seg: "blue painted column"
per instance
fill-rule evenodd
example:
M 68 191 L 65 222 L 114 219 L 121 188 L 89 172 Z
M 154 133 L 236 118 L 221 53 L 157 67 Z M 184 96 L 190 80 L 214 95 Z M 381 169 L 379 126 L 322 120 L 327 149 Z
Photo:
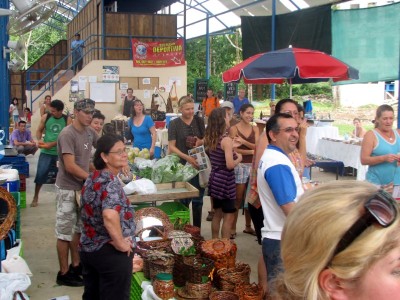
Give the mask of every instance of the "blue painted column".
M 9 60 L 9 54 L 6 55 L 6 59 L 3 58 L 3 47 L 6 47 L 9 39 L 6 28 L 9 18 L 8 16 L 0 16 L 0 73 L 0 129 L 5 130 L 5 138 L 3 141 L 4 145 L 8 139 L 9 133 L 9 116 L 10 94 L 10 90 L 9 75 L 7 63 Z M 8 0 L 0 0 L 0 8 L 6 9 L 10 8 Z
M 272 0 L 272 14 L 271 23 L 272 21 L 271 28 L 271 51 L 274 51 L 276 47 L 276 0 Z M 275 101 L 275 84 L 272 84 L 271 89 L 271 101 Z

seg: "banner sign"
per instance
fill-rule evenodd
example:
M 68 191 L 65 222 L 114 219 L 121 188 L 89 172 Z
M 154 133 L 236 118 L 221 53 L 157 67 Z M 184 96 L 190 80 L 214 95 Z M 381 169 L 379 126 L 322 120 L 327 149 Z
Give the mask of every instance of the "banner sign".
M 132 39 L 133 67 L 170 67 L 184 65 L 185 63 L 183 41 L 183 39 L 178 39 L 172 42 L 143 42 L 136 39 Z

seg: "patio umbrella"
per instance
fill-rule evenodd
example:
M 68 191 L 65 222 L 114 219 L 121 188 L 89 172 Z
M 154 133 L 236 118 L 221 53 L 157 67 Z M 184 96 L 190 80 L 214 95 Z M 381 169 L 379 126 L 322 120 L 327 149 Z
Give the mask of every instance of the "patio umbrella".
M 289 47 L 284 49 L 257 54 L 247 59 L 224 72 L 222 76 L 224 83 L 233 82 L 238 82 L 242 77 L 245 83 L 260 84 L 270 84 L 274 83 L 281 84 L 286 81 L 290 83 L 290 96 L 292 96 L 292 84 L 311 83 L 327 81 L 331 79 L 335 82 L 352 79 L 358 79 L 358 70 L 350 66 L 338 59 L 323 52 L 307 49 Z

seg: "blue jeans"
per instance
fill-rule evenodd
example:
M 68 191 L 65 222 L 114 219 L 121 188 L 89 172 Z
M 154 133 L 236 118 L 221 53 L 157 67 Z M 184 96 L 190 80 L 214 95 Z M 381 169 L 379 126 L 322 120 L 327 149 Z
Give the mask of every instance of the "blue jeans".
M 274 279 L 277 275 L 282 269 L 282 262 L 280 254 L 280 240 L 276 240 L 265 238 L 262 241 L 262 250 L 264 261 L 267 271 L 267 280 L 269 284 L 273 278 Z
M 37 166 L 37 170 L 35 180 L 34 182 L 37 184 L 45 184 L 47 181 L 49 172 L 52 170 L 56 171 L 58 170 L 56 165 L 58 160 L 58 156 L 56 155 L 52 155 L 44 153 L 41 152 L 39 158 Z
M 198 227 L 201 228 L 202 213 L 203 201 L 204 192 L 204 188 L 200 187 L 199 179 L 199 175 L 197 175 L 188 182 L 197 189 L 199 190 L 199 197 L 193 198 L 184 199 L 180 201 L 183 204 L 188 207 L 192 201 L 192 211 L 193 225 Z

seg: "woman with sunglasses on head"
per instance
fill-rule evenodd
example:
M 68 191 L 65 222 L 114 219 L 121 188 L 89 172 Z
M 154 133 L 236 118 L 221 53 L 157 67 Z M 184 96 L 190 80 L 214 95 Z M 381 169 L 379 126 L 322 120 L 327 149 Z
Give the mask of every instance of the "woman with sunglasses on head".
M 392 191 L 394 185 L 400 185 L 400 129 L 393 129 L 394 115 L 394 111 L 392 107 L 388 105 L 382 105 L 377 108 L 374 124 L 375 124 L 375 129 L 368 131 L 364 136 L 361 148 L 361 163 L 369 166 L 366 176 L 367 181 L 383 187 L 389 191 Z
M 281 252 L 284 270 L 278 277 L 272 289 L 272 299 L 298 300 L 303 299 L 332 300 L 398 299 L 400 292 L 400 230 L 399 207 L 391 195 L 366 182 L 339 182 L 335 181 L 305 193 L 288 216 L 282 235 Z
M 80 256 L 83 267 L 83 273 L 84 291 L 82 299 L 129 299 L 132 270 L 133 251 L 135 230 L 134 215 L 134 210 L 124 192 L 121 184 L 117 176 L 128 163 L 128 159 L 123 138 L 113 134 L 107 134 L 98 139 L 93 161 L 96 170 L 89 175 L 82 189 L 81 206 L 82 233 L 80 240 Z
M 132 117 L 128 121 L 128 126 L 133 136 L 133 147 L 137 147 L 140 150 L 144 149 L 148 149 L 151 157 L 154 155 L 155 142 L 157 137 L 156 132 L 155 125 L 152 119 L 149 115 L 145 115 L 145 109 L 144 105 L 141 100 L 133 100 Z
M 242 204 L 245 199 L 246 186 L 249 180 L 254 152 L 259 136 L 259 130 L 257 126 L 253 126 L 251 123 L 254 117 L 254 107 L 250 104 L 244 104 L 239 108 L 240 122 L 230 128 L 229 133 L 230 137 L 234 139 L 240 146 L 235 149 L 237 153 L 241 154 L 243 158 L 241 164 L 235 167 L 236 185 L 236 206 L 235 219 L 232 228 L 231 235 L 231 239 L 236 238 L 236 225 L 238 217 L 238 211 L 242 205 Z M 255 231 L 251 226 L 251 218 L 247 208 L 245 208 L 245 228 L 242 232 L 253 235 L 256 235 Z
M 188 150 L 202 145 L 205 132 L 205 127 L 203 119 L 194 115 L 194 100 L 189 96 L 184 96 L 179 99 L 178 105 L 181 116 L 171 121 L 168 127 L 168 149 L 169 153 L 178 155 L 182 164 L 190 163 L 194 167 L 198 169 L 199 167 L 195 158 L 188 155 Z M 192 215 L 193 225 L 201 228 L 202 209 L 203 205 L 204 188 L 200 187 L 199 179 L 199 175 L 197 175 L 189 181 L 195 188 L 199 190 L 199 197 L 181 200 L 181 203 L 188 207 L 192 202 Z

